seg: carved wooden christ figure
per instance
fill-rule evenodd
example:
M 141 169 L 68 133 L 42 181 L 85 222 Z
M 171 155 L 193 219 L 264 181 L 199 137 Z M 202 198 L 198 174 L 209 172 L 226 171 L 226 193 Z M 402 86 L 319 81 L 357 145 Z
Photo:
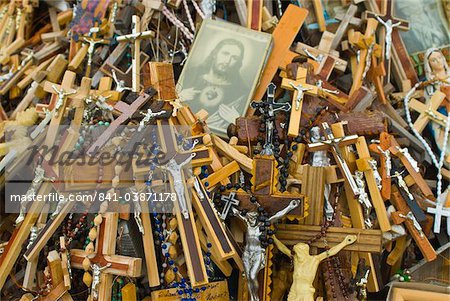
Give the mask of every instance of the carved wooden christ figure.
M 347 235 L 345 239 L 341 243 L 318 255 L 312 256 L 309 253 L 309 245 L 302 243 L 298 243 L 294 246 L 292 251 L 288 248 L 274 236 L 273 238 L 276 245 L 279 250 L 293 260 L 294 264 L 293 281 L 288 297 L 288 301 L 314 301 L 315 288 L 313 286 L 313 282 L 315 278 L 320 262 L 327 258 L 335 255 L 344 248 L 349 245 L 354 243 L 357 239 L 357 235 Z
M 265 248 L 261 247 L 260 236 L 262 232 L 259 227 L 264 225 L 264 222 L 258 220 L 259 215 L 257 211 L 248 212 L 245 216 L 239 212 L 236 208 L 232 207 L 233 213 L 246 223 L 247 228 L 246 243 L 242 259 L 243 261 L 245 275 L 247 279 L 250 298 L 251 301 L 259 301 L 259 291 L 258 274 L 265 266 Z M 268 219 L 269 222 L 274 222 L 280 219 L 294 209 L 299 206 L 300 202 L 299 200 L 292 200 L 288 206 L 282 210 L 278 212 Z

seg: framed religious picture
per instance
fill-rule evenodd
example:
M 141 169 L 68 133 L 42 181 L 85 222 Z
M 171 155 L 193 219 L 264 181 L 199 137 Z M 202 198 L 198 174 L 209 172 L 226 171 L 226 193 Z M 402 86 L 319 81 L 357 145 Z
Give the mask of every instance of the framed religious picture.
M 410 22 L 410 30 L 408 31 L 401 32 L 401 36 L 409 54 L 423 53 L 428 49 L 433 47 L 438 48 L 450 45 L 450 34 L 448 21 L 442 0 L 402 0 L 400 1 L 395 1 L 395 15 L 399 18 L 407 20 Z
M 272 45 L 272 38 L 270 34 L 255 31 L 227 22 L 208 19 L 204 20 L 191 49 L 185 66 L 178 81 L 176 89 L 180 99 L 190 106 L 194 113 L 204 108 L 208 113 L 207 125 L 217 135 L 225 136 L 228 125 L 235 122 L 236 118 L 244 115 L 248 107 L 255 88 L 259 80 L 260 74 Z

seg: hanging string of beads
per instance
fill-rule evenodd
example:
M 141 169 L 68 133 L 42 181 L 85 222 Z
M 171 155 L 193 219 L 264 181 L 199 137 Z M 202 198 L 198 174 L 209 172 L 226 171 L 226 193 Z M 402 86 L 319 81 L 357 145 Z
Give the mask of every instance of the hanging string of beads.
M 446 121 L 443 144 L 441 147 L 442 151 L 441 152 L 438 160 L 431 148 L 420 133 L 415 129 L 413 124 L 409 107 L 409 103 L 410 99 L 415 92 L 418 87 L 425 83 L 417 83 L 406 95 L 404 99 L 405 112 L 406 116 L 407 122 L 414 134 L 425 148 L 426 152 L 428 153 L 432 160 L 433 164 L 437 169 L 437 189 L 437 200 L 439 200 L 442 193 L 442 176 L 441 172 L 445 157 L 445 151 L 448 140 L 448 138 L 450 127 L 450 114 L 448 114 Z M 440 82 L 439 80 L 434 82 Z
M 163 6 L 162 12 L 166 18 L 178 28 L 179 28 L 186 37 L 188 39 L 192 42 L 194 40 L 194 36 L 184 24 L 174 15 L 170 12 L 166 6 Z

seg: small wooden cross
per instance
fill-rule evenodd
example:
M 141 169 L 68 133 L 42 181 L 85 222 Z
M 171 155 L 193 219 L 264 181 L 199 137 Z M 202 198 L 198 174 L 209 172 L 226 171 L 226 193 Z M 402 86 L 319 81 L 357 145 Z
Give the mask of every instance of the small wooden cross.
M 137 99 L 135 99 L 131 105 L 121 101 L 117 102 L 113 108 L 122 114 L 112 122 L 109 126 L 100 136 L 89 148 L 87 152 L 89 156 L 94 156 L 108 141 L 116 131 L 119 127 L 119 126 L 125 122 L 140 108 L 152 97 L 155 92 L 151 89 L 151 94 L 141 93 Z
M 54 251 L 50 251 L 47 257 L 47 261 L 50 272 L 52 282 L 52 286 L 50 292 L 44 296 L 38 299 L 41 301 L 45 301 L 60 300 L 69 301 L 73 300 L 69 293 L 70 287 L 66 287 L 66 283 L 64 278 L 63 263 L 60 256 L 56 250 L 52 250 Z
M 391 144 L 391 140 L 390 135 L 386 132 L 381 132 L 379 141 L 380 140 L 379 144 L 374 143 L 369 146 L 370 151 L 379 155 L 381 164 L 380 163 L 382 182 L 381 195 L 384 200 L 389 200 L 391 196 L 391 177 L 392 161 L 391 154 L 389 150 Z
M 326 141 L 308 144 L 308 150 L 312 151 L 325 150 L 330 150 L 332 153 L 343 175 L 345 180 L 348 184 L 354 196 L 356 196 L 359 194 L 357 185 L 348 166 L 346 162 L 343 158 L 341 153 L 340 148 L 348 145 L 356 143 L 358 137 L 357 135 L 353 135 L 339 138 L 335 138 L 327 123 L 322 124 L 324 130 L 325 136 L 327 140 Z
M 294 91 L 291 109 L 289 126 L 288 129 L 288 135 L 291 137 L 297 137 L 299 133 L 300 124 L 301 118 L 301 114 L 303 102 L 303 96 L 306 92 L 307 95 L 318 95 L 318 87 L 306 83 L 307 69 L 298 67 L 297 72 L 295 80 L 283 78 L 281 87 L 288 90 Z
M 436 110 L 442 105 L 442 104 L 447 95 L 439 91 L 436 91 L 428 102 L 428 104 L 424 104 L 415 99 L 411 99 L 409 105 L 410 108 L 420 113 L 419 117 L 415 121 L 413 126 L 420 134 L 424 130 L 426 126 L 430 121 L 435 122 L 444 127 L 445 127 L 447 117 Z
M 393 185 L 391 202 L 397 210 L 397 212 L 395 212 L 390 216 L 395 224 L 399 224 L 404 223 L 408 231 L 418 246 L 424 257 L 428 261 L 434 260 L 437 256 L 435 251 L 430 243 L 424 234 L 422 229 L 420 225 L 412 213 L 410 208 L 405 201 L 398 190 Z
M 335 33 L 334 39 L 333 40 L 331 44 L 331 49 L 336 49 L 339 45 L 343 37 L 347 32 L 347 30 L 350 24 L 354 25 L 359 26 L 361 22 L 361 20 L 354 17 L 357 11 L 358 7 L 354 4 L 350 4 L 350 5 L 345 13 L 345 14 L 340 16 L 336 15 L 335 18 L 341 20 L 340 24 Z
M 274 156 L 260 155 L 253 157 L 253 166 L 251 172 L 253 176 L 252 179 L 252 195 L 240 189 L 236 191 L 236 199 L 240 201 L 239 208 L 243 210 L 255 210 L 256 204 L 252 202 L 255 198 L 258 203 L 264 208 L 269 215 L 272 215 L 276 213 L 289 205 L 292 200 L 299 200 L 299 205 L 288 214 L 301 218 L 307 216 L 308 208 L 308 204 L 303 194 L 284 192 L 279 191 L 277 187 L 278 181 L 275 174 L 276 170 L 276 162 Z
M 140 32 L 140 17 L 136 15 L 133 15 L 132 20 L 132 33 L 130 34 L 117 37 L 117 42 L 128 42 L 128 41 L 132 42 L 132 92 L 139 92 L 141 88 L 140 87 L 140 68 L 141 64 L 140 59 L 140 47 L 141 39 L 150 38 L 156 37 L 154 31 L 148 31 Z
M 95 48 L 98 44 L 107 44 L 109 41 L 105 39 L 96 38 L 95 35 L 92 37 L 82 37 L 83 42 L 87 43 L 89 45 L 87 50 L 87 54 L 88 58 L 86 69 L 85 76 L 89 77 L 91 72 L 92 63 L 92 59 L 94 54 Z
M 379 22 L 375 19 L 370 18 L 367 22 L 366 30 L 364 35 L 351 29 L 349 30 L 348 35 L 348 39 L 350 43 L 359 49 L 359 63 L 356 68 L 356 70 L 352 70 L 353 79 L 353 83 L 352 87 L 350 91 L 350 96 L 362 86 L 362 82 L 369 69 L 372 62 L 372 53 L 379 51 L 379 47 L 375 41 L 375 32 Z
M 117 255 L 115 255 L 117 237 L 118 217 L 118 213 L 105 213 L 103 219 L 102 223 L 98 226 L 95 253 L 93 257 L 88 256 L 91 263 L 91 268 L 97 268 L 101 270 L 98 286 L 92 292 L 93 300 L 111 300 L 111 291 L 113 275 L 133 277 L 140 277 L 141 273 L 142 259 Z M 83 261 L 88 255 L 85 250 L 75 249 L 71 249 L 71 260 L 72 268 L 83 269 Z

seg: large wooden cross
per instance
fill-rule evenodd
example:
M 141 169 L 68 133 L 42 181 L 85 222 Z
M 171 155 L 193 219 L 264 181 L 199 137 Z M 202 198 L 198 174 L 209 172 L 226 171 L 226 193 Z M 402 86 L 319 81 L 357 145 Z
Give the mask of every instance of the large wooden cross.
M 164 155 L 160 159 L 158 165 L 161 169 L 167 170 L 172 188 L 178 199 L 174 202 L 176 217 L 177 219 L 187 267 L 189 278 L 193 287 L 208 283 L 208 279 L 199 241 L 193 213 L 186 184 L 185 172 L 182 167 L 193 158 L 191 151 L 180 151 L 178 147 L 173 127 L 175 127 L 171 119 L 166 120 L 157 120 L 160 141 L 162 150 Z
M 303 103 L 303 98 L 304 94 L 311 95 L 318 95 L 318 87 L 314 85 L 307 84 L 306 81 L 307 73 L 307 69 L 303 68 L 298 68 L 296 73 L 295 80 L 293 79 L 283 78 L 281 87 L 288 90 L 294 91 L 292 101 L 288 131 L 288 135 L 291 137 L 297 137 L 299 134 L 302 107 Z
M 155 94 L 154 90 L 152 90 L 151 94 L 141 93 L 138 98 L 134 100 L 132 104 L 128 105 L 127 103 L 120 101 L 115 104 L 114 109 L 122 113 L 121 115 L 112 122 L 109 126 L 100 136 L 89 148 L 87 152 L 90 156 L 95 155 L 108 141 L 112 137 L 119 127 L 121 125 L 125 122 L 151 98 Z
M 141 88 L 140 87 L 140 65 L 141 67 L 140 58 L 140 47 L 141 39 L 149 38 L 153 38 L 156 34 L 152 31 L 147 31 L 141 32 L 140 17 L 136 15 L 133 15 L 132 20 L 132 33 L 130 34 L 117 37 L 117 42 L 125 42 L 132 41 L 132 92 L 139 92 Z
M 119 255 L 115 255 L 116 247 L 116 241 L 119 213 L 105 213 L 102 222 L 98 227 L 96 243 L 96 250 L 94 256 L 89 258 L 91 264 L 103 269 L 100 275 L 100 282 L 97 289 L 98 295 L 97 301 L 104 301 L 111 300 L 111 296 L 113 275 L 133 277 L 141 277 L 142 258 L 138 258 L 128 257 Z M 71 257 L 71 264 L 73 268 L 79 269 L 83 269 L 83 261 L 88 255 L 85 250 L 76 249 L 72 249 L 70 253 Z

